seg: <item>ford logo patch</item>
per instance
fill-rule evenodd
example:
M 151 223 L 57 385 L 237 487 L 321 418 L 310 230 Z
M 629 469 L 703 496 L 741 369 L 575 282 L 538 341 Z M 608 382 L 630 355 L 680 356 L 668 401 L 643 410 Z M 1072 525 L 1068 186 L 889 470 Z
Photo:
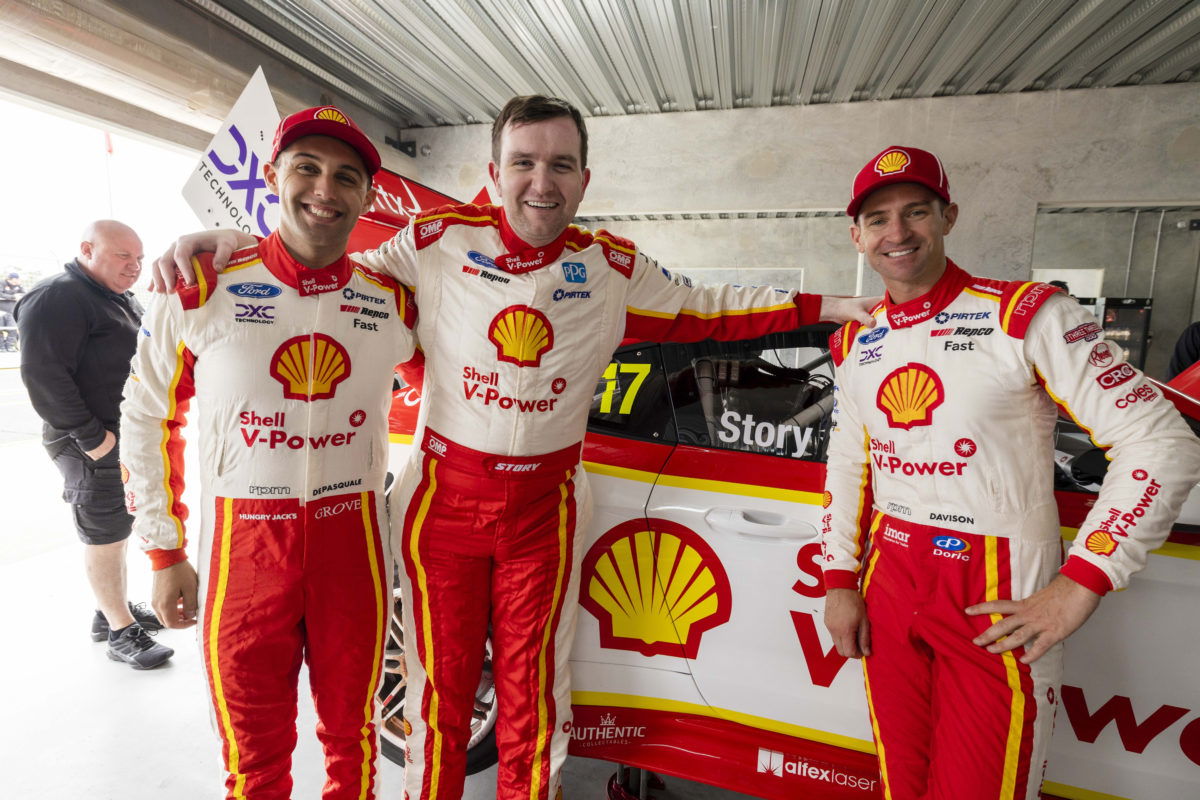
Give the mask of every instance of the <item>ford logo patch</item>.
M 280 287 L 269 284 L 250 282 L 231 285 L 226 287 L 228 292 L 240 297 L 267 298 L 274 297 L 280 295 L 282 291 Z
M 483 254 L 476 251 L 469 251 L 467 255 L 469 260 L 481 266 L 494 269 L 497 268 L 493 259 Z
M 961 552 L 966 550 L 970 547 L 967 542 L 961 538 L 953 536 L 940 535 L 933 538 L 933 545 L 939 549 L 951 552 Z
M 868 345 L 880 340 L 889 333 L 889 328 L 885 327 L 877 327 L 858 337 L 858 340 L 861 344 Z

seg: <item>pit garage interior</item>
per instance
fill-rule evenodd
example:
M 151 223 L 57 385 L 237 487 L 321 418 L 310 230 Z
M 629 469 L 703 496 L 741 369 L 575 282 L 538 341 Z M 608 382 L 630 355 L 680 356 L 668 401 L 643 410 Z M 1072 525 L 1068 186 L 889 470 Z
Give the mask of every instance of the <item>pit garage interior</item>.
M 824 293 L 876 293 L 882 287 L 868 268 L 861 272 L 843 216 L 851 179 L 864 160 L 892 143 L 934 150 L 946 164 L 961 217 L 947 244 L 950 257 L 974 273 L 1023 280 L 1042 270 L 1098 288 L 1100 297 L 1149 299 L 1152 308 L 1143 368 L 1161 378 L 1177 335 L 1200 314 L 1200 4 L 1194 0 L 284 0 L 0 0 L 0 90 L 9 98 L 197 153 L 206 146 L 255 69 L 261 65 L 281 113 L 328 102 L 345 108 L 380 146 L 385 167 L 455 198 L 472 199 L 486 183 L 491 119 L 512 94 L 548 93 L 573 101 L 588 119 L 592 179 L 577 222 L 630 238 L 667 268 L 698 280 L 768 283 Z M 37 446 L 38 425 L 10 421 L 4 429 L 6 502 L 44 505 L 35 524 L 62 547 L 0 562 L 0 628 L 56 653 L 47 664 L 16 643 L 1 669 L 5 768 L 0 793 L 13 797 L 210 797 L 219 781 L 191 632 L 165 632 L 177 654 L 171 667 L 146 676 L 110 666 L 81 634 L 88 604 L 55 474 Z M 322 770 L 308 710 L 296 759 L 297 797 L 316 797 Z M 571 798 L 601 798 L 611 765 L 572 758 L 566 780 Z M 663 797 L 733 797 L 731 793 L 671 780 Z M 132 554 L 131 581 L 135 600 L 149 588 L 141 555 Z M 470 797 L 492 797 L 494 768 L 471 779 Z M 383 763 L 383 796 L 400 796 L 400 768 Z M 177 192 L 183 175 L 165 180 L 164 191 Z M 21 392 L 9 369 L 5 391 Z

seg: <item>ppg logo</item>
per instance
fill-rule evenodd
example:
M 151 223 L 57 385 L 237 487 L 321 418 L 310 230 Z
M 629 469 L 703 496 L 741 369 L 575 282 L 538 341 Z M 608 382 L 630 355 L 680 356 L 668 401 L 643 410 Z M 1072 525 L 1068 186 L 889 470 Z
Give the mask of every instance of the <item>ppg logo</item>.
M 933 544 L 938 549 L 950 552 L 962 552 L 969 549 L 969 544 L 964 540 L 958 537 L 942 535 L 934 537 Z
M 239 297 L 266 298 L 274 297 L 281 294 L 281 288 L 277 286 L 261 283 L 251 282 L 235 284 L 227 287 L 227 291 Z
M 586 268 L 583 263 L 573 262 L 565 262 L 561 265 L 566 281 L 572 283 L 585 283 L 587 279 L 586 274 Z

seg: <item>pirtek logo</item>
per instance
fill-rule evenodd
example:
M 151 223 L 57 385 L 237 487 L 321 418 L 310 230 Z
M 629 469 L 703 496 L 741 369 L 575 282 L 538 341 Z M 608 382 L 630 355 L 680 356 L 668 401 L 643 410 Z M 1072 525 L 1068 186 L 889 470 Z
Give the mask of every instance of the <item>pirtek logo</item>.
M 1122 384 L 1134 378 L 1136 373 L 1133 367 L 1127 363 L 1123 363 L 1104 372 L 1096 378 L 1096 382 L 1104 389 L 1109 389 Z

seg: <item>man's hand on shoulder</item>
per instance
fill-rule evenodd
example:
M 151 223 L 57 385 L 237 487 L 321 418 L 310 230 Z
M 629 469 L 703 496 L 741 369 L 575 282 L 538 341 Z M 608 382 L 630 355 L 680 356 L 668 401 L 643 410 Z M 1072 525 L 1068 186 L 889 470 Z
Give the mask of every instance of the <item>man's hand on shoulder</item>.
M 973 640 L 974 644 L 985 647 L 990 653 L 1001 653 L 1023 645 L 1026 651 L 1019 661 L 1026 664 L 1034 662 L 1056 644 L 1069 636 L 1089 618 L 1102 598 L 1090 590 L 1063 575 L 1058 575 L 1050 584 L 1022 601 L 1000 600 L 973 605 L 964 610 L 969 615 L 998 614 L 1006 615 Z
M 881 296 L 869 297 L 842 297 L 830 295 L 822 295 L 820 317 L 821 321 L 831 321 L 840 324 L 853 321 L 861 323 L 865 327 L 870 328 L 875 326 L 875 317 L 870 313 L 882 300 Z
M 153 264 L 150 290 L 156 292 L 176 292 L 178 279 L 186 286 L 197 283 L 191 259 L 198 252 L 213 251 L 213 267 L 219 272 L 223 271 L 233 251 L 254 245 L 257 240 L 252 236 L 239 231 L 227 230 L 211 230 L 179 236 Z
M 155 613 L 167 628 L 180 629 L 194 626 L 197 621 L 198 593 L 198 577 L 196 571 L 189 561 L 185 560 L 153 572 L 153 583 L 151 604 Z

